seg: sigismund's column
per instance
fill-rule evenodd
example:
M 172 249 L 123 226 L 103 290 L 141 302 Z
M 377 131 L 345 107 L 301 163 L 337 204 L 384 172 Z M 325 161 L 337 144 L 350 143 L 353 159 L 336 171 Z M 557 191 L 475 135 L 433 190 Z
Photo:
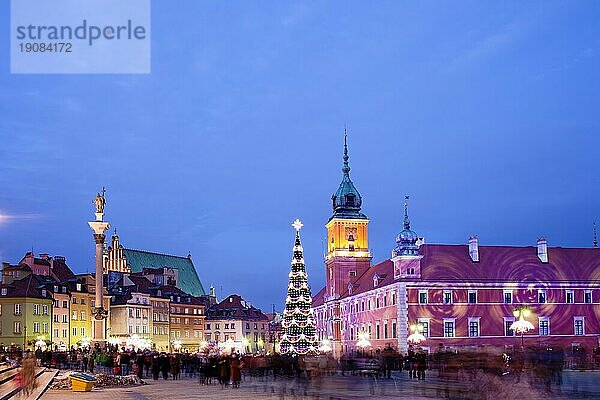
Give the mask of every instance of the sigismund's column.
M 95 206 L 96 211 L 95 214 L 96 220 L 88 223 L 93 232 L 93 236 L 95 241 L 95 307 L 93 311 L 94 314 L 92 342 L 94 346 L 98 346 L 104 349 L 106 342 L 106 320 L 108 316 L 108 310 L 104 310 L 103 297 L 103 253 L 105 240 L 105 236 L 104 232 L 109 228 L 109 223 L 103 221 L 104 215 L 104 207 L 106 202 L 105 197 L 105 188 L 103 188 L 101 195 L 99 192 L 92 202 Z

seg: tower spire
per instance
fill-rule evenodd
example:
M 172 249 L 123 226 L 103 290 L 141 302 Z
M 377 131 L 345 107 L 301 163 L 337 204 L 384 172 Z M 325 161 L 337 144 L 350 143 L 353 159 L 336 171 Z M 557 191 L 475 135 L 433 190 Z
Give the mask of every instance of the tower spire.
M 597 230 L 596 229 L 596 222 L 594 222 L 593 225 L 593 246 L 594 248 L 598 248 Z
M 410 228 L 410 221 L 408 215 L 408 204 L 409 196 L 407 195 L 405 195 L 404 208 L 404 228 L 405 230 L 409 230 Z
M 344 145 L 343 166 L 342 171 L 346 176 L 350 171 L 350 169 L 348 161 L 349 160 L 347 142 L 347 129 L 345 125 L 344 130 Z
M 408 204 L 409 196 L 405 194 L 404 203 L 404 213 L 403 230 L 397 235 L 396 240 L 397 246 L 393 249 L 392 253 L 393 257 L 400 256 L 418 256 L 419 248 L 417 244 L 418 236 L 415 232 L 410 229 L 410 222 L 408 214 Z

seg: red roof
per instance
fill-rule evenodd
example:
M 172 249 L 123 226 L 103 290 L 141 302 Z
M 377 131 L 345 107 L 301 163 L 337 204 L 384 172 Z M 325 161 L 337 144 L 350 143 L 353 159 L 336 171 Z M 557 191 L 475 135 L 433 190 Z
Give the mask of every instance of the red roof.
M 468 254 L 468 245 L 451 245 L 425 244 L 420 247 L 419 252 L 423 257 L 421 261 L 421 278 L 414 281 L 453 282 L 519 282 L 524 283 L 547 282 L 600 282 L 600 248 L 572 248 L 548 247 L 548 263 L 542 263 L 537 255 L 537 247 L 493 246 L 479 246 L 479 262 L 473 262 Z M 388 259 L 371 267 L 352 282 L 352 296 L 373 289 L 373 279 L 376 273 L 380 277 L 378 287 L 389 285 L 394 282 L 393 262 Z M 324 303 L 325 287 L 313 297 L 313 308 Z M 347 289 L 341 298 L 349 296 Z
M 207 319 L 231 319 L 254 320 L 269 322 L 269 318 L 259 309 L 254 307 L 243 299 L 240 295 L 232 294 L 219 303 L 212 306 L 206 311 Z

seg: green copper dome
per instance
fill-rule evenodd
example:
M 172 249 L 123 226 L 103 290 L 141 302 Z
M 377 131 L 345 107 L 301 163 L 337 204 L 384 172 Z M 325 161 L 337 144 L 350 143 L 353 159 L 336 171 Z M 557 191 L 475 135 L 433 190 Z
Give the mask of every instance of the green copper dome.
M 348 161 L 347 134 L 345 130 L 344 135 L 344 151 L 342 173 L 343 171 L 343 177 L 339 187 L 335 194 L 332 197 L 333 214 L 332 218 L 345 218 L 366 219 L 367 217 L 360 212 L 362 203 L 362 198 L 349 176 L 350 169 Z

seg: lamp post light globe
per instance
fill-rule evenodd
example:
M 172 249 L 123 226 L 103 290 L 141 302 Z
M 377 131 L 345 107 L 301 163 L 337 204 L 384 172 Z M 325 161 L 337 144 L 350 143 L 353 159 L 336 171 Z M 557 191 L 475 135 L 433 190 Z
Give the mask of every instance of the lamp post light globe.
M 424 327 L 422 324 L 419 323 L 410 325 L 411 335 L 408 336 L 407 341 L 410 344 L 415 344 L 417 345 L 426 340 L 426 337 L 421 333 L 424 331 Z
M 515 309 L 513 312 L 514 317 L 519 319 L 510 325 L 509 329 L 513 330 L 516 334 L 521 333 L 521 347 L 524 348 L 524 334 L 531 330 L 535 329 L 534 328 L 533 324 L 524 318 L 528 316 L 532 313 L 527 307 L 522 306 Z

